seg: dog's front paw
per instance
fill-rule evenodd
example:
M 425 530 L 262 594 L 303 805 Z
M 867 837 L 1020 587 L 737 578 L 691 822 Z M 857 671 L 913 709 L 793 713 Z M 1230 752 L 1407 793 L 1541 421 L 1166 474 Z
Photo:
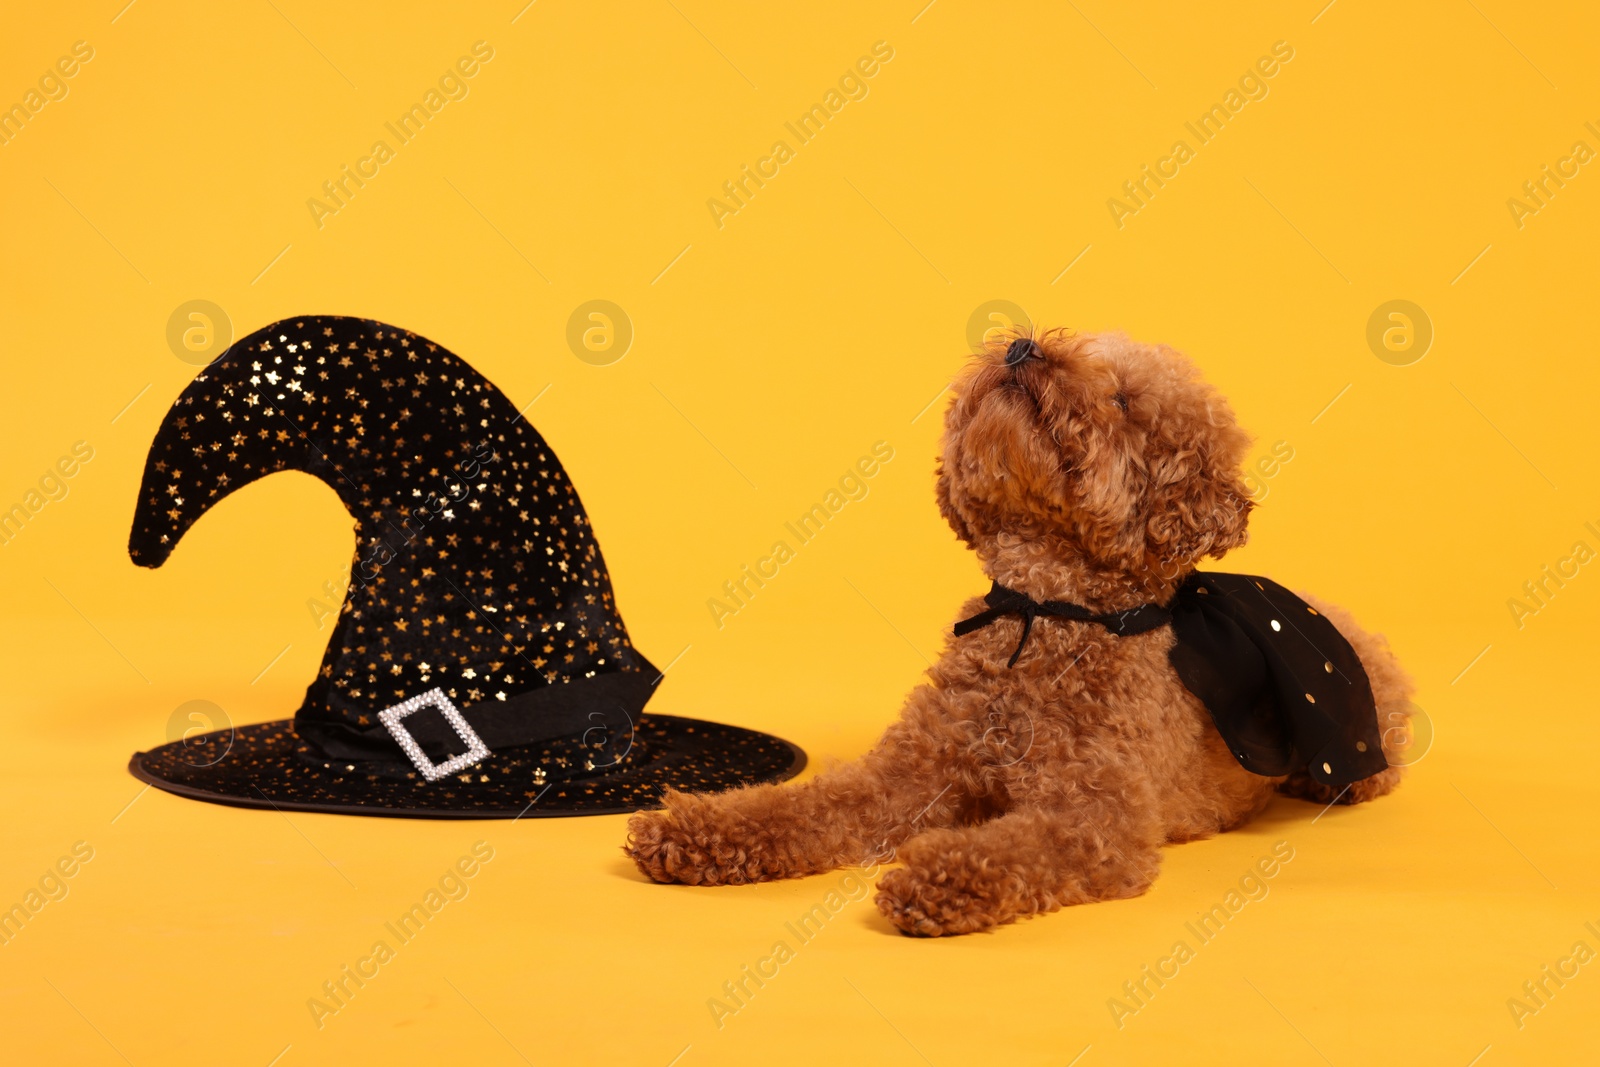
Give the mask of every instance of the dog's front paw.
M 629 819 L 628 836 L 623 850 L 646 876 L 659 883 L 685 882 L 698 885 L 698 880 L 690 877 L 703 863 L 704 857 L 687 842 L 683 841 L 680 829 L 675 827 L 671 813 L 666 811 L 639 812 Z
M 936 880 L 913 868 L 891 870 L 879 882 L 875 902 L 879 910 L 902 932 L 909 935 L 931 937 L 976 932 L 994 925 L 995 921 L 986 902 L 947 879 Z
M 763 879 L 749 849 L 731 840 L 722 831 L 714 808 L 701 798 L 669 792 L 664 810 L 637 813 L 630 818 L 624 852 L 635 861 L 641 872 L 657 882 L 707 886 L 749 883 Z

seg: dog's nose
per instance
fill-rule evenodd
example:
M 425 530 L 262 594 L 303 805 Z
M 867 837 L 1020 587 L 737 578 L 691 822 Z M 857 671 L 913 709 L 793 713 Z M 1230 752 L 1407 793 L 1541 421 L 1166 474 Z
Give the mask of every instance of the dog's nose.
M 1033 339 L 1019 338 L 1011 343 L 1007 350 L 1005 358 L 1005 363 L 1008 367 L 1015 368 L 1031 359 L 1044 359 Z

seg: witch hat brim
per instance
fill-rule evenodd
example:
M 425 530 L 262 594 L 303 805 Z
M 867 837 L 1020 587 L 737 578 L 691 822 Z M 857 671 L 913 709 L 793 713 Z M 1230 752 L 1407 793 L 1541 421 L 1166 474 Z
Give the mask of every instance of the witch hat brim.
M 667 788 L 708 790 L 787 779 L 804 767 L 804 753 L 778 738 L 736 727 L 643 712 L 662 676 L 629 638 L 591 522 L 554 450 L 503 393 L 462 358 L 417 334 L 374 321 L 334 315 L 282 320 L 241 339 L 198 374 L 167 411 L 147 458 L 128 547 L 135 564 L 159 568 L 203 514 L 246 485 L 287 470 L 316 476 L 336 493 L 352 518 L 356 542 L 347 588 L 318 672 L 294 718 L 189 736 L 132 757 L 129 770 L 144 781 L 179 795 L 227 804 L 372 815 L 496 818 L 624 812 L 654 806 Z
M 676 716 L 645 714 L 636 723 L 625 760 L 613 772 L 566 780 L 540 779 L 537 771 L 565 758 L 557 744 L 500 750 L 457 775 L 432 783 L 397 766 L 377 775 L 369 765 L 332 761 L 311 753 L 295 732 L 293 719 L 212 731 L 135 754 L 128 768 L 137 779 L 180 796 L 240 807 L 411 818 L 489 819 L 614 814 L 657 808 L 666 788 L 710 793 L 752 783 L 784 781 L 803 771 L 807 754 L 791 743 L 759 731 Z

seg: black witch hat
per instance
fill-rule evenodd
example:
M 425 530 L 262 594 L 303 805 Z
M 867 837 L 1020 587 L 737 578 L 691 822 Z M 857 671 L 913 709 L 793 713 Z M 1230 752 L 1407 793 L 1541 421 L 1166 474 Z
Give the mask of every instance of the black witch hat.
M 576 491 L 551 448 L 498 389 L 457 356 L 420 336 L 374 321 L 333 315 L 282 320 L 238 341 L 201 372 L 167 412 L 148 456 L 129 548 L 134 563 L 158 568 L 197 519 L 232 491 L 279 470 L 304 470 L 332 487 L 353 517 L 357 541 L 348 591 L 319 671 L 294 719 L 219 730 L 136 754 L 129 765 L 134 776 L 173 793 L 227 804 L 374 815 L 481 818 L 626 812 L 654 806 L 665 787 L 705 791 L 791 777 L 804 767 L 805 753 L 781 738 L 730 726 L 642 712 L 661 674 L 629 641 L 602 556 Z

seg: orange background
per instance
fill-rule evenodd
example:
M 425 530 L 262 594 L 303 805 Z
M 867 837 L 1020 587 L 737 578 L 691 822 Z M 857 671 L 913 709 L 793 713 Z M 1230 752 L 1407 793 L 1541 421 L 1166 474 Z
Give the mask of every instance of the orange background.
M 79 440 L 94 454 L 0 551 L 5 703 L 0 715 L 0 906 L 19 900 L 80 840 L 94 855 L 0 952 L 0 1019 L 19 1062 L 297 1065 L 346 1062 L 927 1063 L 1580 1063 L 1597 1038 L 1600 966 L 1586 965 L 1519 1028 L 1506 1003 L 1600 927 L 1592 663 L 1600 584 L 1587 563 L 1520 625 L 1507 603 L 1581 542 L 1600 550 L 1592 307 L 1600 183 L 1590 162 L 1520 221 L 1506 203 L 1600 126 L 1595 15 L 1578 4 L 1241 4 L 1203 13 L 1187 5 L 822 4 L 787 12 L 690 0 L 620 4 L 213 5 L 111 2 L 19 8 L 0 37 L 0 104 L 21 100 L 78 40 L 94 54 L 0 151 L 8 254 L 0 258 L 0 509 L 20 502 Z M 720 1029 L 707 1003 L 850 874 L 719 891 L 645 885 L 621 855 L 622 817 L 469 825 L 237 811 L 143 790 L 124 770 L 129 753 L 167 741 L 175 708 L 206 699 L 239 724 L 281 717 L 297 705 L 327 640 L 306 604 L 348 566 L 349 522 L 329 490 L 299 474 L 256 484 L 207 515 L 162 570 L 135 569 L 125 549 L 145 449 L 165 409 L 194 373 L 165 340 L 173 310 L 198 298 L 223 307 L 238 336 L 283 315 L 335 312 L 384 319 L 448 345 L 528 410 L 583 492 L 636 643 L 670 672 L 653 708 L 772 730 L 805 746 L 815 767 L 865 750 L 936 652 L 960 600 L 987 584 L 937 516 L 930 491 L 943 386 L 966 356 L 973 313 L 1003 299 L 1038 324 L 1121 330 L 1184 349 L 1230 397 L 1263 456 L 1293 451 L 1264 482 L 1251 545 L 1226 562 L 1341 601 L 1390 639 L 1415 676 L 1434 741 L 1400 793 L 1371 807 L 1327 812 L 1285 800 L 1244 831 L 1171 850 L 1149 895 L 931 944 L 897 937 L 865 898 L 849 901 Z M 480 839 L 495 851 L 469 887 L 320 1030 L 305 1005 Z M 746 607 L 718 628 L 706 604 L 881 439 L 895 457 Z M 1295 858 L 1120 1029 L 1107 1005 L 1280 840 Z M 494 57 L 320 229 L 307 205 L 480 40 Z M 599 366 L 568 349 L 573 309 L 600 298 L 623 308 L 634 335 L 622 358 Z M 1434 335 L 1421 359 L 1368 347 L 1368 318 L 1392 299 L 1420 307 Z M 1185 130 L 1282 40 L 1294 53 L 1207 145 Z M 805 145 L 785 131 L 881 40 L 894 53 Z M 706 203 L 782 138 L 793 155 L 720 229 Z M 1119 227 L 1106 203 L 1181 138 L 1194 156 Z

